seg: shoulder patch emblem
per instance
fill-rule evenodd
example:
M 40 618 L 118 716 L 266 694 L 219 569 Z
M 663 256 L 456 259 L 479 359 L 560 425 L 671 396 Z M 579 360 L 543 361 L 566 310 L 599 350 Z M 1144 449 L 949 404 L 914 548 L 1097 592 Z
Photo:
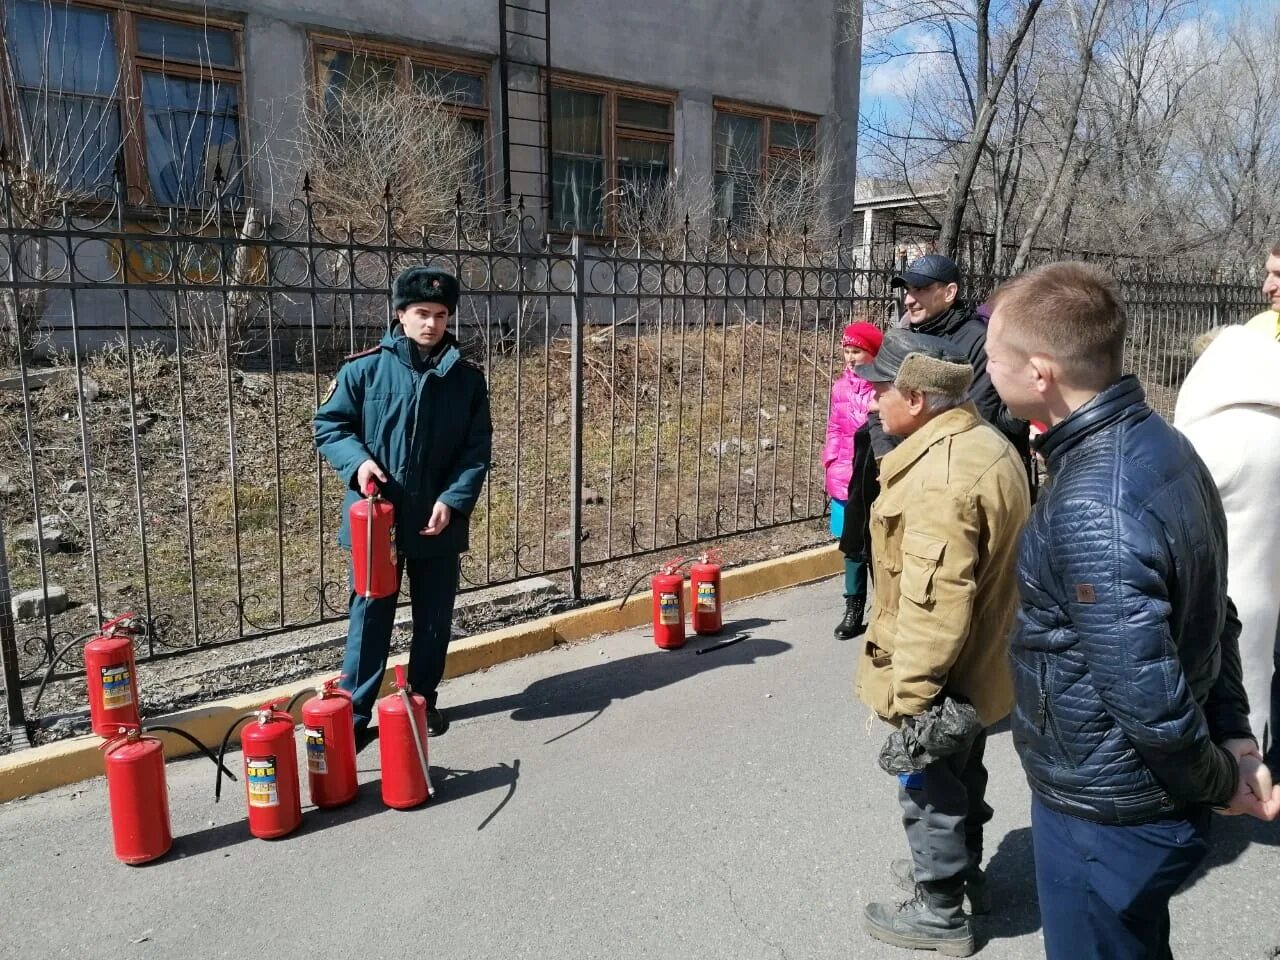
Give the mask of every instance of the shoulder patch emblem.
M 1090 584 L 1076 584 L 1076 594 L 1077 602 L 1084 604 L 1094 604 L 1096 601 L 1096 592 L 1094 586 Z
M 335 393 L 337 388 L 337 376 L 331 379 L 320 404 L 322 406 L 328 403 Z

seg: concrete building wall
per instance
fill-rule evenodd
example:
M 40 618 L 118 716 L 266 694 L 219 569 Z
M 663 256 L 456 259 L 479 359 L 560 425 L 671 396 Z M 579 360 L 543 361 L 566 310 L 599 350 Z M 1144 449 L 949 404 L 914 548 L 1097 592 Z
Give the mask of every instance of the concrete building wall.
M 836 182 L 832 186 L 832 211 L 842 219 L 847 214 L 855 164 L 859 62 L 858 45 L 840 19 L 845 0 L 649 0 L 548 0 L 551 8 L 551 58 L 556 69 L 676 91 L 677 103 L 675 164 L 691 179 L 711 178 L 714 97 L 822 116 L 821 141 L 836 161 Z M 492 131 L 496 140 L 501 98 L 496 60 L 500 49 L 498 1 L 490 0 L 222 0 L 216 12 L 242 17 L 245 25 L 247 99 L 252 137 L 260 144 L 269 139 L 273 158 L 287 159 L 301 97 L 309 77 L 308 30 L 378 39 L 494 59 L 490 77 Z M 260 177 L 256 189 L 262 199 L 289 194 L 294 186 L 279 172 L 289 165 L 278 162 L 274 178 Z

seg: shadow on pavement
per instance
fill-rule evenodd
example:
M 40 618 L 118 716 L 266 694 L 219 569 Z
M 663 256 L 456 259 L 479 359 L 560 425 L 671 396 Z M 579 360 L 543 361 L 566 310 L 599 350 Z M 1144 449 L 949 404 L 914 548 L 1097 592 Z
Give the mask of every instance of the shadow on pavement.
M 165 857 L 143 867 L 160 866 L 171 861 L 225 850 L 248 841 L 276 843 L 385 813 L 407 815 L 431 809 L 446 803 L 505 787 L 507 793 L 476 829 L 482 829 L 497 816 L 514 795 L 520 771 L 520 759 L 515 759 L 511 764 L 501 763 L 477 770 L 458 770 L 431 765 L 431 774 L 435 793 L 430 802 L 408 811 L 394 811 L 384 805 L 381 798 L 381 778 L 361 782 L 356 799 L 342 807 L 326 809 L 304 806 L 301 826 L 296 831 L 276 841 L 260 841 L 249 833 L 247 818 L 243 816 L 232 822 L 175 837 L 173 850 Z M 226 798 L 244 810 L 243 794 L 232 793 Z
M 1268 824 L 1247 816 L 1227 817 L 1215 816 L 1211 826 L 1209 855 L 1197 870 L 1180 889 L 1180 893 L 1190 889 L 1212 871 L 1233 863 L 1253 844 L 1280 848 L 1280 820 Z
M 448 707 L 451 722 L 509 711 L 513 721 L 529 721 L 585 714 L 592 714 L 581 724 L 552 739 L 557 740 L 585 726 L 614 702 L 669 686 L 703 673 L 724 667 L 749 665 L 762 658 L 778 655 L 791 649 L 791 645 L 782 641 L 751 636 L 736 644 L 699 657 L 696 651 L 718 641 L 775 622 L 761 619 L 749 619 L 726 624 L 719 637 L 691 637 L 684 648 L 670 651 L 658 650 L 577 669 L 536 680 L 520 693 Z
M 1036 895 L 1035 874 L 1031 830 L 1028 826 L 1012 831 L 1004 836 L 986 867 L 986 873 L 993 900 L 993 913 L 975 920 L 975 930 L 982 941 L 1017 938 L 1037 931 L 1042 927 Z

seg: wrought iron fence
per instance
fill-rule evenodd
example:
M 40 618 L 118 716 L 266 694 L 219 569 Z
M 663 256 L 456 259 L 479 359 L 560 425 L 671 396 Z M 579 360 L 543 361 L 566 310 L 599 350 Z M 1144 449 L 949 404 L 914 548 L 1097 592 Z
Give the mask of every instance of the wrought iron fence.
M 240 208 L 218 190 L 204 212 L 142 216 L 119 193 L 77 205 L 29 203 L 32 192 L 0 173 L 0 311 L 11 333 L 13 377 L 0 396 L 0 482 L 9 580 L 16 591 L 34 590 L 43 602 L 22 608 L 8 690 L 77 674 L 76 640 L 108 613 L 134 608 L 143 627 L 140 658 L 160 659 L 339 619 L 347 614 L 347 559 L 333 541 L 343 489 L 312 447 L 311 415 L 344 355 L 375 343 L 393 321 L 389 280 L 408 263 L 440 263 L 459 273 L 466 293 L 454 322 L 465 354 L 488 374 L 495 431 L 492 471 L 472 520 L 472 548 L 462 562 L 464 591 L 541 575 L 562 576 L 575 599 L 583 595 L 583 574 L 625 559 L 819 519 L 826 511 L 821 462 L 829 385 L 839 370 L 838 329 L 856 314 L 888 325 L 896 317 L 891 264 L 859 265 L 844 245 L 814 250 L 806 238 L 704 236 L 688 223 L 661 239 L 536 236 L 522 212 L 480 223 L 449 212 L 434 226 L 406 226 L 390 202 L 363 225 L 336 222 L 308 190 L 282 212 Z M 1185 345 L 1197 331 L 1247 316 L 1259 299 L 1255 286 L 1178 278 L 1122 277 L 1133 317 L 1132 362 L 1166 413 L 1190 359 Z M 66 587 L 72 605 L 57 613 L 55 584 Z M 995 278 L 973 277 L 973 293 L 984 296 Z

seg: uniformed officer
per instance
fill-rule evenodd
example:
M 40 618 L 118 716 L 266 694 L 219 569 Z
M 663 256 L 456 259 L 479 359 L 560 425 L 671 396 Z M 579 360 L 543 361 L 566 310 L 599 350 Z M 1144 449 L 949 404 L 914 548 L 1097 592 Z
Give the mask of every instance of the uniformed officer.
M 447 720 L 436 704 L 437 687 L 443 675 L 458 581 L 460 554 L 467 550 L 469 521 L 489 467 L 492 435 L 489 401 L 483 372 L 461 358 L 456 339 L 447 327 L 459 300 L 459 283 L 455 276 L 434 267 L 414 266 L 400 273 L 391 291 L 398 324 L 374 348 L 347 358 L 314 417 L 316 446 L 349 488 L 344 501 L 338 541 L 350 550 L 349 509 L 372 479 L 394 506 L 399 577 L 407 571 L 413 627 L 409 666 L 410 687 L 428 699 L 428 734 L 438 736 L 447 729 Z M 342 686 L 352 693 L 357 738 L 363 745 L 386 666 L 398 595 L 370 600 L 352 593 Z

